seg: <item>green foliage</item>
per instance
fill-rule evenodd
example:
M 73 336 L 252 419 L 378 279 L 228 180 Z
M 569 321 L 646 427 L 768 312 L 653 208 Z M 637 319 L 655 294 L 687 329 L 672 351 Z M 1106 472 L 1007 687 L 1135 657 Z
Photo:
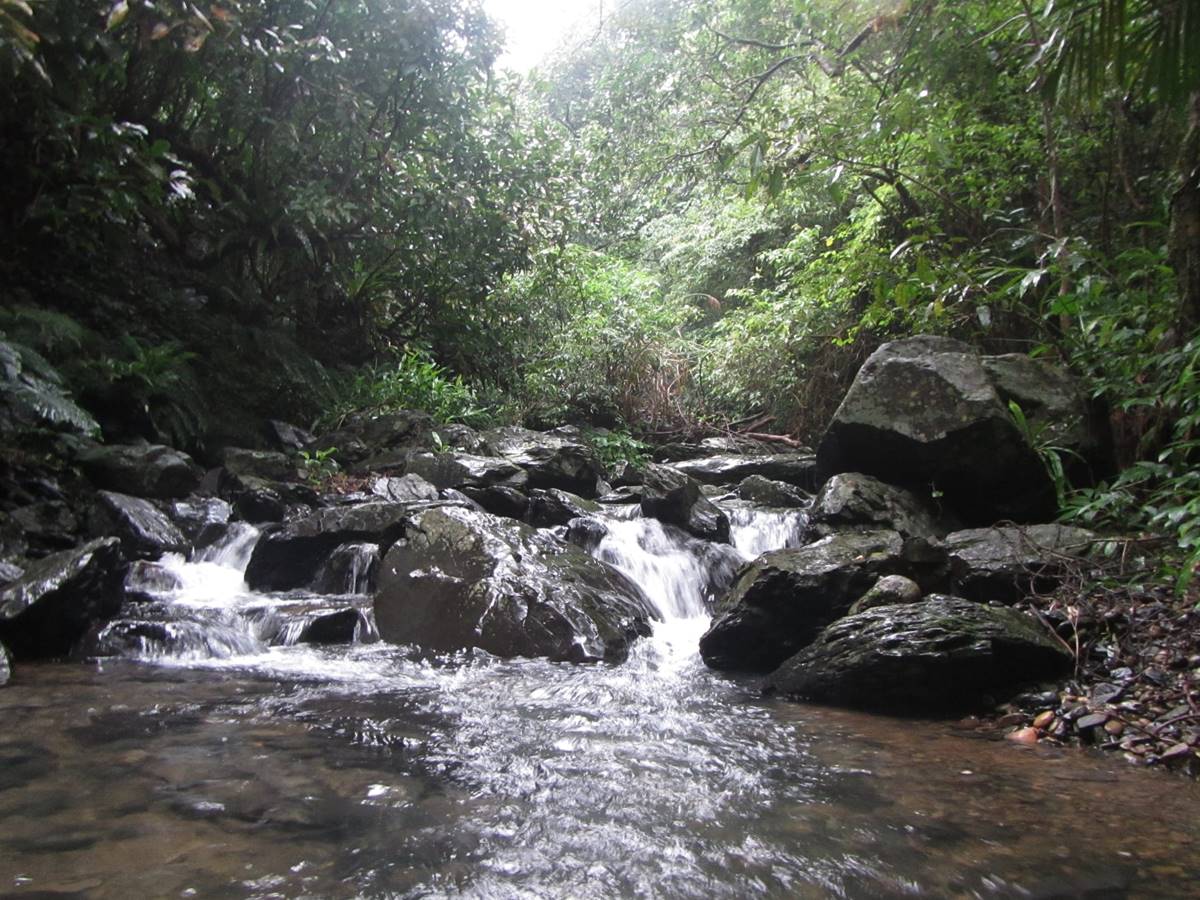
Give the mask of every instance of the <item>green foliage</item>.
M 635 467 L 642 467 L 650 460 L 649 447 L 646 443 L 626 431 L 602 429 L 589 429 L 584 432 L 585 437 L 605 467 L 610 470 L 619 463 L 625 463 Z
M 339 450 L 335 447 L 331 447 L 322 450 L 312 451 L 301 450 L 299 455 L 306 480 L 315 485 L 323 483 L 340 471 L 340 465 L 335 457 Z
M 488 410 L 479 405 L 474 391 L 459 374 L 453 376 L 424 349 L 408 349 L 394 366 L 372 367 L 354 376 L 343 399 L 322 419 L 325 425 L 338 425 L 353 412 L 374 415 L 405 410 L 418 410 L 430 414 L 435 420 L 445 423 L 462 423 L 481 427 L 492 423 Z

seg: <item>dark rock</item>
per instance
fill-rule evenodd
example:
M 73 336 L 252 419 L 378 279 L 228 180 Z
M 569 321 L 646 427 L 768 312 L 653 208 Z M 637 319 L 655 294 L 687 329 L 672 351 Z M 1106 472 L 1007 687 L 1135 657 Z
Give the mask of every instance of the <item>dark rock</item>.
M 380 546 L 372 542 L 340 545 L 326 559 L 314 581 L 313 588 L 315 592 L 327 594 L 366 594 L 374 591 L 380 557 Z
M 189 456 L 166 446 L 147 444 L 97 446 L 80 454 L 78 460 L 87 475 L 98 487 L 134 496 L 167 499 L 184 497 L 199 485 L 202 473 Z
M 114 492 L 100 491 L 90 524 L 94 534 L 101 535 L 115 535 L 120 538 L 126 557 L 154 559 L 168 552 L 186 553 L 189 549 L 189 543 L 182 533 L 164 513 L 147 500 Z
M 554 489 L 536 489 L 530 492 L 528 508 L 525 515 L 525 521 L 536 527 L 549 527 L 565 525 L 573 519 L 580 518 L 599 512 L 601 508 L 599 504 L 562 490 Z
M 711 668 L 768 672 L 816 638 L 823 627 L 840 617 L 884 575 L 899 574 L 918 578 L 923 568 L 906 559 L 902 536 L 892 531 L 852 532 L 834 535 L 807 546 L 767 553 L 745 566 L 731 590 L 718 604 L 716 617 L 700 642 L 701 657 Z
M 280 522 L 287 518 L 289 506 L 279 494 L 269 488 L 244 489 L 235 495 L 232 509 L 237 519 L 257 525 Z
M 444 446 L 470 454 L 479 454 L 484 452 L 484 443 L 482 438 L 476 430 L 464 424 L 447 424 L 436 426 L 435 431 Z
M 237 476 L 227 473 L 222 482 L 222 494 L 231 500 L 236 518 L 255 524 L 282 521 L 293 516 L 306 514 L 306 510 L 319 506 L 322 502 L 320 497 L 310 485 L 293 482 L 280 482 L 263 479 L 251 475 Z
M 229 503 L 216 497 L 197 497 L 187 500 L 177 501 L 166 504 L 164 510 L 195 549 L 202 549 L 221 539 L 227 531 L 234 510 Z
M 156 563 L 143 560 L 137 560 L 130 564 L 124 580 L 125 601 L 142 602 L 155 602 L 164 594 L 178 590 L 182 586 L 182 582 L 176 574 Z
M 804 493 L 789 483 L 774 480 L 756 474 L 745 477 L 737 487 L 736 494 L 741 499 L 766 506 L 780 508 L 798 508 L 808 506 L 811 499 Z
M 0 642 L 0 687 L 6 686 L 11 679 L 11 663 L 9 653 L 6 647 Z
M 371 449 L 425 449 L 435 446 L 432 436 L 435 426 L 434 420 L 426 413 L 413 410 L 404 410 L 370 417 L 360 417 L 352 419 L 349 425 Z
M 817 484 L 816 457 L 810 453 L 780 453 L 758 456 L 711 456 L 675 463 L 671 466 L 703 483 L 719 485 L 737 483 L 752 475 L 757 475 L 770 480 L 781 481 L 807 491 L 815 491 Z
M 1032 431 L 1048 444 L 1069 451 L 1063 455 L 1063 463 L 1072 484 L 1078 486 L 1092 484 L 1115 473 L 1111 433 L 1106 419 L 1087 398 L 1079 379 L 1066 370 L 1047 361 L 1031 358 L 1023 353 L 982 357 L 983 364 L 1003 403 L 1016 402 Z
M 0 340 L 0 431 L 9 432 L 22 428 L 46 428 L 88 437 L 98 434 L 100 426 L 88 413 L 76 404 L 64 387 L 60 374 L 31 348 L 12 342 Z
M 286 422 L 278 420 L 269 420 L 267 424 L 268 441 L 273 445 L 288 451 L 295 451 L 304 449 L 315 441 L 314 435 L 306 430 Z
M 357 609 L 349 608 L 318 616 L 305 625 L 298 639 L 299 643 L 323 645 L 340 645 L 354 643 L 356 634 L 363 620 L 362 615 Z
M 832 476 L 816 495 L 809 513 L 810 525 L 814 534 L 821 536 L 848 529 L 887 529 L 896 531 L 906 537 L 934 538 L 946 532 L 939 529 L 928 503 L 914 492 L 890 485 L 870 476 L 859 473 L 845 473 Z
M 635 465 L 626 461 L 621 461 L 612 466 L 607 479 L 610 487 L 618 489 L 642 484 L 644 475 L 643 467 Z
M 589 517 L 582 517 L 573 519 L 566 523 L 565 536 L 567 540 L 589 552 L 594 551 L 609 532 L 608 527 L 600 520 Z
M 766 456 L 769 451 L 760 443 L 751 439 L 728 436 L 715 436 L 702 439 L 699 443 L 678 442 L 661 445 L 654 452 L 653 457 L 656 462 L 674 462 L 698 459 L 720 455 L 745 456 Z
M 0 590 L 0 639 L 18 659 L 65 656 L 93 623 L 112 617 L 119 610 L 123 595 L 124 563 L 117 538 L 102 538 L 75 549 L 57 553 L 30 564 L 21 578 Z
M 505 459 L 461 453 L 414 452 L 406 456 L 405 471 L 420 476 L 439 489 L 452 488 L 463 490 L 467 488 L 487 488 L 499 486 L 520 490 L 526 486 L 528 479 L 526 472 L 516 464 Z
M 727 516 L 718 508 L 703 496 L 698 482 L 674 468 L 652 463 L 645 469 L 641 507 L 644 516 L 656 518 L 665 523 L 675 525 L 701 539 L 727 543 L 730 537 L 730 524 Z
M 26 541 L 30 547 L 41 553 L 67 549 L 78 544 L 79 521 L 69 506 L 64 502 L 57 500 L 48 500 L 13 509 L 10 514 L 12 521 L 23 530 Z
M 944 545 L 949 556 L 955 593 L 976 601 L 1012 603 L 1033 593 L 1052 589 L 1071 567 L 1086 568 L 1085 557 L 1098 540 L 1093 533 L 1079 528 L 1051 524 L 1020 527 L 1015 526 L 966 530 L 952 533 L 945 538 Z
M 228 447 L 222 453 L 222 463 L 227 472 L 236 477 L 246 476 L 272 481 L 286 481 L 295 477 L 297 467 L 294 461 L 282 452 Z
M 253 590 L 289 590 L 309 585 L 325 560 L 341 545 L 360 543 L 388 545 L 402 533 L 405 518 L 412 509 L 412 505 L 380 501 L 356 506 L 321 509 L 266 530 L 256 544 L 245 573 L 246 582 Z
M 655 447 L 652 456 L 654 461 L 661 463 L 670 463 L 701 458 L 713 455 L 714 451 L 697 443 L 685 442 L 672 442 Z
M 0 560 L 0 586 L 5 585 L 20 578 L 24 573 L 25 569 L 21 566 L 9 560 Z
M 919 602 L 923 596 L 920 586 L 913 580 L 900 575 L 889 575 L 882 577 L 858 600 L 850 607 L 849 614 L 853 615 L 877 607 Z
M 410 473 L 400 477 L 380 477 L 371 484 L 371 493 L 385 500 L 399 502 L 436 501 L 439 497 L 438 488 L 415 473 Z
M 529 497 L 520 490 L 502 485 L 492 486 L 493 487 L 479 488 L 468 487 L 464 488 L 465 495 L 479 508 L 491 514 L 517 519 L 524 519 L 529 509 Z
M 385 556 L 374 606 L 379 634 L 386 640 L 441 652 L 477 647 L 500 656 L 543 656 L 562 661 L 624 660 L 634 639 L 649 634 L 650 603 L 626 577 L 572 545 L 516 521 L 453 507 L 421 511 L 407 522 L 404 535 Z
M 597 498 L 599 503 L 612 505 L 629 504 L 640 504 L 644 492 L 642 484 L 619 487 Z
M 588 497 L 596 497 L 596 483 L 604 474 L 603 467 L 592 448 L 584 441 L 577 431 L 542 433 L 514 426 L 488 430 L 481 436 L 492 453 L 520 467 L 528 473 L 528 487 L 533 488 L 557 488 Z
M 1000 519 L 1028 522 L 1050 519 L 1057 510 L 1054 489 L 1044 464 L 1018 428 L 1006 404 L 997 393 L 979 355 L 970 346 L 947 338 L 920 336 L 882 345 L 863 365 L 817 448 L 821 478 L 844 472 L 862 472 L 892 484 L 932 486 L 943 494 L 946 502 L 969 524 L 990 524 Z
M 979 705 L 986 693 L 1011 691 L 1023 683 L 1053 677 L 1070 670 L 1072 659 L 1033 618 L 1011 609 L 996 608 L 953 597 L 934 595 L 922 603 L 879 607 L 837 621 L 824 630 L 814 642 L 781 665 L 768 679 L 768 686 L 782 693 L 812 700 L 892 712 L 945 712 Z

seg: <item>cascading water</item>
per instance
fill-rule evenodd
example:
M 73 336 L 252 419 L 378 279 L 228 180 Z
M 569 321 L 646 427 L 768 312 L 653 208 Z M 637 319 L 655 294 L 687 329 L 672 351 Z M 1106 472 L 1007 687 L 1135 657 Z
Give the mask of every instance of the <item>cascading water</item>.
M 244 526 L 191 562 L 167 558 L 124 628 L 145 638 L 136 661 L 54 669 L 41 690 L 9 686 L 0 701 L 0 861 L 15 890 L 87 896 L 742 897 L 1073 895 L 1083 889 L 1118 893 L 1132 884 L 1162 896 L 1200 877 L 1200 866 L 1186 862 L 1200 839 L 1194 807 L 1200 792 L 1150 780 L 1128 781 L 1081 759 L 1032 758 L 937 727 L 762 700 L 755 683 L 717 674 L 703 667 L 695 649 L 712 601 L 747 557 L 795 541 L 803 515 L 730 509 L 735 547 L 706 544 L 628 508 L 602 513 L 604 533 L 593 553 L 634 580 L 654 602 L 662 618 L 622 665 L 578 665 L 471 652 L 432 658 L 374 640 L 329 648 L 297 643 L 314 616 L 357 609 L 369 629 L 370 613 L 355 594 L 255 594 L 241 578 L 257 533 Z M 1140 864 L 1162 853 L 1185 874 L 1161 878 Z M 1064 789 L 1082 773 L 1108 782 L 1103 794 Z M 88 817 L 62 797 L 89 797 Z M 336 591 L 357 588 L 344 568 Z M 1080 836 L 1080 817 L 1098 826 Z

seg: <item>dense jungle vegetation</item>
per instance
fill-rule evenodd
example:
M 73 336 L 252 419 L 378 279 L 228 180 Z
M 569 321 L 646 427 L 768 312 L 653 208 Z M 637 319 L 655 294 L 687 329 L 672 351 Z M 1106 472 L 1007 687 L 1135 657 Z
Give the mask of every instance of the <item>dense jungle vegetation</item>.
M 1065 495 L 1068 516 L 1171 533 L 1192 567 L 1200 554 L 1200 4 L 1183 0 L 627 0 L 525 79 L 496 70 L 500 34 L 474 0 L 156 0 L 0 0 L 0 165 L 0 329 L 58 364 L 111 438 L 148 437 L 197 451 L 252 432 L 263 417 L 330 422 L 355 410 L 418 406 L 450 421 L 604 425 L 618 446 L 685 432 L 742 428 L 811 442 L 821 431 L 861 361 L 882 339 L 918 331 L 957 335 L 995 352 L 1028 352 L 1068 363 L 1109 409 L 1121 473 Z

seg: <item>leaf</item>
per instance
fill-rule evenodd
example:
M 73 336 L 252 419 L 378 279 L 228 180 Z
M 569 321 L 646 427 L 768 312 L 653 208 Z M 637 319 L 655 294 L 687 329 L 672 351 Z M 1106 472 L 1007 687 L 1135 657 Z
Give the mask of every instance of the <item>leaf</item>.
M 118 0 L 113 5 L 107 15 L 105 30 L 110 31 L 114 30 L 122 24 L 128 16 L 130 9 L 127 0 Z

